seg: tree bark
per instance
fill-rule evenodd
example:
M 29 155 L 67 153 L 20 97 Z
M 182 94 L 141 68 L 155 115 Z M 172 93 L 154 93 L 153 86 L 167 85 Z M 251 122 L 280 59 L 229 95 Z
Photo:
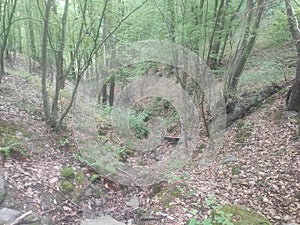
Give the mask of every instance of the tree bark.
M 2 36 L 0 46 L 0 84 L 5 73 L 4 65 L 5 51 L 7 46 L 9 35 L 12 25 L 13 17 L 16 9 L 17 1 L 18 0 L 14 0 L 14 1 L 4 1 L 4 5 L 0 4 L 0 11 L 3 10 L 3 15 L 1 15 L 2 28 L 3 30 L 0 34 Z M 11 10 L 9 9 L 10 5 L 12 3 Z M 9 19 L 7 20 L 6 21 L 6 16 Z
M 286 7 L 287 11 L 289 28 L 292 35 L 296 43 L 297 56 L 296 73 L 296 78 L 291 90 L 290 96 L 287 102 L 288 108 L 290 110 L 294 110 L 298 112 L 300 112 L 300 32 L 297 18 L 296 16 L 290 0 L 285 0 Z
M 43 28 L 42 45 L 42 54 L 41 63 L 42 77 L 41 81 L 42 89 L 43 109 L 46 122 L 47 123 L 51 122 L 50 121 L 50 110 L 48 96 L 47 87 L 47 83 L 46 79 L 47 75 L 47 61 L 48 57 L 47 53 L 48 41 L 48 33 L 49 23 L 50 11 L 52 0 L 47 0 L 46 5 L 44 20 Z
M 237 90 L 238 82 L 243 70 L 245 65 L 254 45 L 256 38 L 262 15 L 264 11 L 264 0 L 260 0 L 255 4 L 252 0 L 248 0 L 247 3 L 246 22 L 242 37 L 239 43 L 232 63 L 231 68 L 228 73 L 226 82 L 225 87 L 225 95 L 226 101 L 232 96 L 234 96 Z M 255 18 L 255 20 L 252 25 L 252 19 Z

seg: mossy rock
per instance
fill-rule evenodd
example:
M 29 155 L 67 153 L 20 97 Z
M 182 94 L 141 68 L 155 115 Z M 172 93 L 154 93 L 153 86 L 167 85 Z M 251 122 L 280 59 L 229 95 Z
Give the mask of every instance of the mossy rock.
M 74 172 L 73 168 L 69 167 L 66 167 L 62 169 L 61 173 L 62 177 L 68 180 L 74 179 L 75 177 L 75 170 Z
M 152 192 L 150 196 L 151 198 L 155 196 L 157 196 L 159 200 L 161 205 L 166 208 L 170 209 L 175 208 L 175 205 L 171 205 L 171 204 L 174 200 L 174 198 L 184 198 L 184 197 L 181 190 L 177 187 L 176 186 L 172 187 L 162 187 L 158 184 L 154 184 L 152 188 Z
M 272 225 L 268 220 L 261 215 L 256 212 L 255 211 L 246 209 L 240 206 L 234 205 L 226 205 L 218 207 L 212 214 L 213 216 L 214 225 L 222 225 L 221 223 L 215 222 L 215 218 L 218 213 L 219 212 L 223 212 L 228 215 L 230 214 L 231 215 L 230 220 L 234 225 Z
M 21 158 L 20 159 L 25 157 L 24 140 L 25 139 L 23 138 L 30 137 L 29 133 L 22 127 L 11 122 L 3 120 L 0 119 L 0 152 L 1 152 L 6 156 L 10 156 L 17 159 Z
M 75 189 L 74 185 L 69 181 L 67 180 L 63 180 L 60 182 L 60 186 L 63 193 L 66 193 L 73 192 Z

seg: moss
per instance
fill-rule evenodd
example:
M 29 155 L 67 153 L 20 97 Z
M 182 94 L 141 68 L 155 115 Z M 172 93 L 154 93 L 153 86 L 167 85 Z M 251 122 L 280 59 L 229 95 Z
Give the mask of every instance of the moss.
M 239 175 L 241 172 L 239 168 L 235 167 L 234 166 L 231 170 L 232 175 Z
M 234 225 L 250 225 L 248 224 L 255 225 L 271 225 L 271 223 L 265 218 L 261 215 L 254 211 L 246 209 L 242 207 L 235 205 L 223 205 L 225 206 L 218 207 L 213 213 L 213 217 L 215 218 L 218 214 L 218 212 L 223 212 L 228 215 L 232 214 L 231 215 L 230 220 Z M 214 225 L 221 225 L 220 223 L 214 222 Z
M 76 174 L 75 177 L 76 182 L 79 184 L 83 183 L 85 177 L 83 173 L 81 172 L 80 172 Z
M 75 178 L 75 174 L 74 170 L 70 167 L 65 167 L 67 168 L 63 168 L 61 172 L 61 175 L 66 179 L 70 180 Z
M 75 188 L 74 186 L 70 181 L 66 180 L 62 180 L 60 183 L 60 186 L 63 193 L 66 193 L 73 192 Z
M 182 191 L 177 187 L 165 187 L 167 188 L 162 188 L 158 193 L 153 195 L 152 197 L 155 196 L 157 196 L 159 200 L 161 205 L 166 208 L 173 209 L 171 208 L 175 208 L 175 205 L 170 205 L 174 200 L 176 198 L 183 198 Z
M 240 120 L 240 121 L 237 122 L 236 127 L 236 131 L 237 133 L 236 138 L 236 142 L 241 143 L 245 142 L 250 136 L 251 138 L 252 132 L 252 126 L 250 124 L 246 124 L 245 122 Z
M 24 141 L 22 137 L 28 137 L 30 136 L 28 132 L 22 127 L 20 126 L 4 120 L 0 120 L 0 152 L 2 152 L 5 156 L 9 156 L 14 157 L 14 155 L 16 159 L 20 159 L 25 157 L 25 150 L 23 145 L 23 141 Z

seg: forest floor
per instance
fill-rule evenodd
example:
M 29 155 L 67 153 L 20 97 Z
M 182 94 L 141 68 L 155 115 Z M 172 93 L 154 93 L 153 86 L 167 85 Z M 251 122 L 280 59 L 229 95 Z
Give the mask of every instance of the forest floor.
M 265 101 L 249 115 L 235 123 L 227 129 L 223 145 L 217 155 L 217 159 L 209 165 L 203 166 L 198 163 L 201 158 L 201 152 L 195 153 L 191 162 L 177 173 L 176 179 L 161 183 L 159 187 L 154 186 L 141 188 L 133 186 L 126 187 L 116 184 L 102 177 L 92 183 L 87 178 L 79 185 L 84 191 L 79 193 L 78 198 L 63 192 L 61 188 L 62 172 L 63 168 L 69 167 L 89 178 L 94 175 L 94 171 L 88 166 L 78 160 L 76 156 L 76 145 L 72 141 L 72 127 L 68 125 L 66 130 L 55 134 L 48 129 L 42 120 L 42 103 L 40 91 L 35 84 L 39 77 L 24 75 L 24 71 L 18 70 L 11 70 L 10 74 L 4 78 L 0 86 L 0 122 L 7 121 L 25 128 L 31 137 L 25 140 L 26 157 L 21 154 L 13 153 L 11 157 L 5 157 L 0 152 L 0 174 L 9 183 L 9 187 L 13 190 L 7 197 L 13 199 L 15 208 L 26 210 L 32 210 L 53 220 L 57 224 L 80 224 L 81 219 L 101 215 L 110 215 L 118 220 L 132 224 L 187 224 L 192 218 L 202 222 L 212 210 L 205 203 L 205 199 L 215 195 L 215 204 L 237 204 L 254 210 L 265 216 L 273 224 L 300 223 L 300 145 L 297 120 L 285 111 L 284 92 L 279 92 Z M 131 207 L 128 203 L 134 196 L 138 198 L 138 205 L 137 209 Z M 102 191 L 98 196 L 89 193 L 91 186 Z M 234 158 L 231 163 L 223 163 L 224 158 Z M 62 143 L 64 137 L 68 138 L 69 144 Z

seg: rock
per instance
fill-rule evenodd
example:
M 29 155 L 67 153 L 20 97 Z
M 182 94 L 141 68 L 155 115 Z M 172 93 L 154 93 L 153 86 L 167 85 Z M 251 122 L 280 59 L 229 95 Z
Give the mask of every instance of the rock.
M 0 225 L 2 225 L 10 223 L 14 221 L 23 214 L 23 212 L 16 210 L 8 208 L 2 208 L 0 211 Z M 38 214 L 34 213 L 31 214 L 24 218 L 20 224 L 36 225 L 39 224 L 39 218 Z
M 131 207 L 135 210 L 139 208 L 139 200 L 137 196 L 135 195 L 134 195 L 127 204 L 127 205 Z
M 230 156 L 226 156 L 222 161 L 222 164 L 234 163 L 238 161 L 238 160 L 235 156 L 229 155 Z
M 22 214 L 22 212 L 15 210 L 7 208 L 2 208 L 0 211 L 0 225 L 8 223 L 13 221 Z
M 92 210 L 88 208 L 84 208 L 83 211 L 83 218 L 86 219 L 94 219 L 96 217 L 96 213 Z
M 52 220 L 47 217 L 43 217 L 41 220 L 40 225 L 54 225 L 55 224 Z
M 110 216 L 104 216 L 102 217 L 98 217 L 95 219 L 88 219 L 81 222 L 81 225 L 125 225 L 125 223 L 120 222 L 114 219 Z
M 0 205 L 4 199 L 5 192 L 4 185 L 4 181 L 0 176 Z
M 286 111 L 282 114 L 287 118 L 293 118 L 297 117 L 298 113 L 295 111 Z

